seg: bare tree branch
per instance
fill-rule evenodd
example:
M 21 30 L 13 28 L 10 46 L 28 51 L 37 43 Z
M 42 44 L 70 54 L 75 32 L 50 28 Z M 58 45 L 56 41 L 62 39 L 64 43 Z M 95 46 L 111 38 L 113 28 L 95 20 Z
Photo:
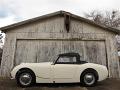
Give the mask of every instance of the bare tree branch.
M 115 28 L 120 26 L 120 12 L 116 10 L 110 11 L 101 12 L 97 10 L 95 10 L 91 12 L 87 14 L 88 13 L 85 13 L 85 17 L 91 20 L 92 20 L 97 23 L 107 26 L 111 27 L 115 27 Z

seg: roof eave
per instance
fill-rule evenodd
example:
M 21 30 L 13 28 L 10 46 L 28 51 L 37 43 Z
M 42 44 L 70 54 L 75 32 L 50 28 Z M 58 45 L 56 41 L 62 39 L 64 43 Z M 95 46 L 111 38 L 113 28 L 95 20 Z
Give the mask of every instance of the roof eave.
M 31 23 L 36 21 L 45 19 L 59 15 L 62 16 L 65 14 L 70 15 L 70 17 L 74 18 L 78 20 L 80 20 L 89 24 L 95 25 L 96 26 L 110 31 L 111 32 L 115 33 L 116 34 L 120 34 L 120 30 L 113 28 L 101 25 L 94 22 L 88 19 L 86 19 L 82 17 L 75 15 L 65 11 L 59 11 L 52 13 L 41 16 L 34 18 L 23 21 L 13 24 L 6 26 L 0 28 L 1 31 L 5 33 L 9 30 L 7 29 L 11 29 L 25 24 Z

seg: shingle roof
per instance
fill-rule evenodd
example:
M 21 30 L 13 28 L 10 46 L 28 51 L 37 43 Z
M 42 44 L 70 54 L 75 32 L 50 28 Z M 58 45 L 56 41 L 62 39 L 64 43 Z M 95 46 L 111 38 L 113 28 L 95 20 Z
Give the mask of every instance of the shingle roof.
M 15 28 L 19 26 L 27 24 L 32 23 L 36 21 L 45 19 L 56 16 L 60 16 L 69 15 L 71 17 L 76 19 L 87 23 L 93 25 L 104 29 L 112 32 L 118 34 L 120 33 L 120 30 L 118 29 L 113 28 L 101 25 L 94 22 L 88 19 L 78 16 L 68 12 L 64 11 L 58 11 L 53 13 L 52 13 L 41 16 L 34 18 L 30 19 L 20 22 L 13 24 L 3 27 L 0 28 L 0 29 L 2 32 L 6 32 L 10 29 Z

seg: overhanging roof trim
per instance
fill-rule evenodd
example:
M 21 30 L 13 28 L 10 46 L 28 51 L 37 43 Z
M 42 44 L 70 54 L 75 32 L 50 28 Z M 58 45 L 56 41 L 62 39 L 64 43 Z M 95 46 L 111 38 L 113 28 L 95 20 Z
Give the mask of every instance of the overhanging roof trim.
M 68 12 L 64 11 L 60 11 L 56 12 L 48 14 L 34 18 L 23 21 L 13 24 L 3 27 L 0 28 L 1 31 L 3 32 L 7 32 L 7 30 L 20 26 L 26 24 L 31 23 L 36 21 L 41 20 L 52 17 L 59 15 L 57 16 L 62 16 L 66 14 L 66 15 L 70 15 L 70 17 L 74 18 L 81 21 L 85 22 L 89 24 L 91 24 L 104 29 L 109 31 L 113 31 L 111 32 L 118 34 L 120 33 L 120 30 L 118 29 L 113 28 L 101 25 L 94 22 L 88 19 L 78 16 Z

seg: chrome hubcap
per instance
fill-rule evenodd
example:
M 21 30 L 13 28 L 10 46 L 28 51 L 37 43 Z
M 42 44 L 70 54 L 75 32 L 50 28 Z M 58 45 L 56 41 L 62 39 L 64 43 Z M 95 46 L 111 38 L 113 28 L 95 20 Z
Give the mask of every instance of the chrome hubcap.
M 87 85 L 91 85 L 95 82 L 95 78 L 93 74 L 91 73 L 87 73 L 84 77 L 84 81 Z
M 21 73 L 19 80 L 22 85 L 29 85 L 31 83 L 32 79 L 31 75 L 28 73 L 23 73 L 22 75 Z

